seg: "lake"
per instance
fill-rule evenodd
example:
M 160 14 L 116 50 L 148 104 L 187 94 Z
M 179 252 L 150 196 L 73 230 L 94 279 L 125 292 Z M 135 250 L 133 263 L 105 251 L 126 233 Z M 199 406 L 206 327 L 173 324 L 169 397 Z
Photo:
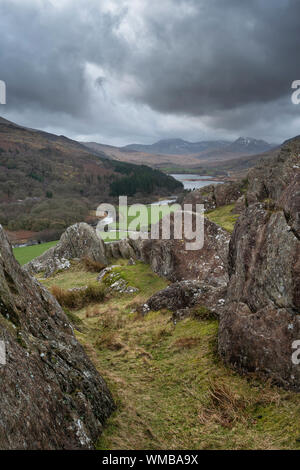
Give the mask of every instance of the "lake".
M 170 176 L 179 181 L 184 185 L 184 189 L 187 189 L 192 190 L 197 189 L 213 184 L 221 184 L 224 182 L 220 181 L 208 180 L 209 176 L 204 176 L 192 174 L 171 174 Z

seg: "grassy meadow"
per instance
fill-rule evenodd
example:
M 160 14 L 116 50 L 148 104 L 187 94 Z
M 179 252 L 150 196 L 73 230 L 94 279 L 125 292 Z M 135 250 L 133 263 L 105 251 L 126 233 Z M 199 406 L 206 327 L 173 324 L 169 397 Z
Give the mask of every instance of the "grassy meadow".
M 127 237 L 129 231 L 146 231 L 150 230 L 152 224 L 156 224 L 164 217 L 168 215 L 176 209 L 174 208 L 179 207 L 177 204 L 172 205 L 167 204 L 163 205 L 155 205 L 141 206 L 138 211 L 138 205 L 124 208 L 121 205 L 118 215 L 118 221 L 110 224 L 109 226 L 110 234 L 107 232 L 99 232 L 104 241 L 115 241 Z
M 57 241 L 51 241 L 53 242 L 49 242 L 30 246 L 13 248 L 13 252 L 15 257 L 20 264 L 23 265 L 42 254 L 47 250 L 53 246 L 57 245 Z

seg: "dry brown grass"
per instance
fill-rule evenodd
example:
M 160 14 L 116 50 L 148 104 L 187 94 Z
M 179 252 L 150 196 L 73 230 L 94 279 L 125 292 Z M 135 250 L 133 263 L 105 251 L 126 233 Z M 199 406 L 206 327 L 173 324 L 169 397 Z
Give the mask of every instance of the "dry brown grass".
M 184 338 L 179 338 L 175 340 L 176 341 L 172 344 L 172 348 L 178 350 L 186 349 L 190 349 L 198 345 L 199 345 L 199 337 L 182 337 Z
M 51 292 L 62 306 L 71 309 L 78 309 L 82 308 L 90 303 L 102 302 L 105 298 L 105 288 L 101 285 L 91 284 L 84 288 L 64 289 L 60 287 L 55 285 L 51 287 Z
M 98 262 L 94 260 L 89 257 L 84 257 L 81 261 L 86 271 L 90 272 L 94 272 L 98 273 L 103 269 L 106 267 L 103 263 Z
M 98 314 L 99 318 L 98 324 L 102 330 L 117 330 L 121 329 L 125 326 L 126 322 L 126 317 L 122 314 L 118 308 L 111 308 L 113 307 L 103 310 Z
M 272 388 L 268 383 L 264 389 L 260 389 L 257 395 L 252 394 L 238 393 L 233 389 L 222 379 L 216 379 L 210 381 L 209 387 L 207 395 L 208 399 L 208 405 L 203 407 L 199 413 L 200 424 L 207 424 L 210 420 L 219 424 L 223 427 L 231 429 L 237 422 L 242 422 L 245 426 L 248 423 L 254 424 L 252 409 L 256 407 L 261 406 L 266 406 L 272 404 L 280 405 L 280 395 L 277 390 Z
M 117 333 L 112 331 L 108 331 L 108 332 L 102 334 L 96 342 L 96 347 L 100 350 L 104 349 L 108 349 L 112 351 L 119 351 L 125 347 L 126 345 L 122 342 L 120 337 Z

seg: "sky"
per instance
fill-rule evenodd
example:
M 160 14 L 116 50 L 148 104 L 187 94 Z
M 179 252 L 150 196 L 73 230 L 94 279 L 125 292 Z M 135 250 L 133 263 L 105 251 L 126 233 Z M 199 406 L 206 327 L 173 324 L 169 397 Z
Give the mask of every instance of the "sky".
M 21 125 L 44 130 L 79 140 L 121 145 L 132 143 L 148 143 L 167 138 L 181 138 L 192 141 L 223 139 L 232 140 L 241 136 L 260 138 L 272 143 L 279 143 L 300 133 L 300 106 L 292 103 L 292 81 L 300 79 L 299 54 L 300 30 L 299 26 L 300 8 L 299 0 L 33 0 L 0 0 L 0 79 L 5 81 L 7 89 L 7 105 L 0 105 L 0 115 Z

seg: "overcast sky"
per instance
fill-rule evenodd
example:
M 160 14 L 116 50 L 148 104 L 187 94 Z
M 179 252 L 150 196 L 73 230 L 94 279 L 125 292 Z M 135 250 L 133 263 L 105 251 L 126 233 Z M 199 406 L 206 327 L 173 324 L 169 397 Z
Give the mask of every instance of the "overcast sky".
M 300 106 L 291 103 L 291 82 L 300 78 L 299 54 L 300 38 L 300 0 L 11 0 L 0 0 L 0 79 L 7 83 L 7 104 L 0 106 L 0 115 L 20 124 L 68 136 L 72 138 L 121 145 L 129 143 L 150 143 L 161 138 L 178 137 L 193 141 L 224 138 L 231 139 L 243 136 L 261 138 L 276 143 L 300 133 Z

